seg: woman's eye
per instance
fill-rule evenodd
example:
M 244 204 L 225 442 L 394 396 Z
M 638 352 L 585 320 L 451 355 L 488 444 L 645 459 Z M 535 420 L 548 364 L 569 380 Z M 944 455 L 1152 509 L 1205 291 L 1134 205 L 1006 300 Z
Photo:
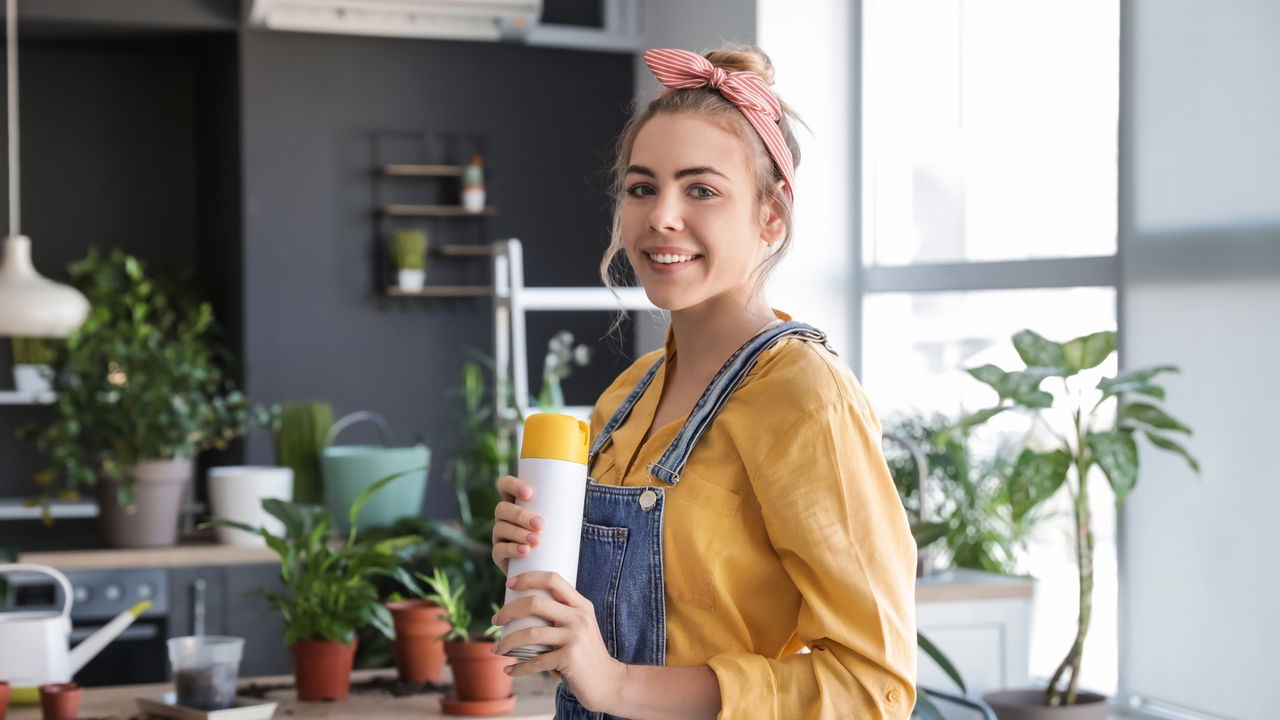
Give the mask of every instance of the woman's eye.
M 698 199 L 706 199 L 714 197 L 718 194 L 709 187 L 701 185 L 696 185 L 691 188 L 690 191 L 693 196 Z
M 633 197 L 647 197 L 653 194 L 653 188 L 645 184 L 637 184 L 631 186 L 626 189 L 626 194 L 627 194 Z

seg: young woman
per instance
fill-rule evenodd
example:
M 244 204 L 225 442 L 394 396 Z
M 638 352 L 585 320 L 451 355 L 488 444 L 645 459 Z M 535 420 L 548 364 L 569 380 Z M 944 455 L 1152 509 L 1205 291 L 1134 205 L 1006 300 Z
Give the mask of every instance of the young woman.
M 880 449 L 880 425 L 851 371 L 828 349 L 822 333 L 770 308 L 762 292 L 763 281 L 791 239 L 791 214 L 798 149 L 784 107 L 771 90 L 772 64 L 758 49 L 735 47 L 700 55 L 678 50 L 650 50 L 644 60 L 667 90 L 627 125 L 619 144 L 614 235 L 601 267 L 606 285 L 615 256 L 624 253 L 653 303 L 671 314 L 665 349 L 642 356 L 600 396 L 592 415 L 593 440 L 577 589 L 556 574 L 529 572 L 508 580 L 511 588 L 544 588 L 553 596 L 514 600 L 493 618 L 498 625 L 533 614 L 554 624 L 502 637 L 497 653 L 536 642 L 555 649 L 509 670 L 514 675 L 557 670 L 563 677 L 556 699 L 557 720 L 702 718 L 761 719 L 907 718 L 915 701 L 914 541 Z M 537 548 L 544 521 L 513 503 L 533 491 L 514 477 L 500 478 L 492 559 L 501 567 Z

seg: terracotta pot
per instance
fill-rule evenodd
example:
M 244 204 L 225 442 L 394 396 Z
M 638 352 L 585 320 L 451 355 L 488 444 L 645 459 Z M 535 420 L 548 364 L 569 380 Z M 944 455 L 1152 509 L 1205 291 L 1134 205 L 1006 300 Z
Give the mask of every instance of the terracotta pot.
M 335 641 L 299 641 L 290 646 L 293 663 L 298 700 L 308 702 L 345 700 L 349 694 L 352 669 L 357 640 L 353 639 L 348 646 Z
M 443 636 L 449 632 L 451 626 L 445 618 L 444 611 L 437 605 L 425 600 L 416 599 L 385 603 L 392 615 L 395 627 L 394 654 L 400 680 L 407 683 L 442 682 L 445 659 Z
M 491 641 L 473 642 L 448 641 L 443 644 L 451 667 L 457 699 L 464 702 L 498 700 L 511 697 L 513 678 L 505 673 L 503 668 L 518 662 L 517 658 L 495 655 L 490 651 L 495 643 Z
M 48 684 L 39 686 L 41 708 L 43 720 L 75 720 L 78 714 L 82 694 L 82 690 L 77 683 L 66 683 Z
M 97 482 L 101 525 L 107 544 L 114 547 L 166 547 L 176 544 L 179 519 L 184 489 L 194 476 L 194 461 L 191 457 L 166 460 L 146 460 L 126 469 L 136 480 L 133 490 L 135 504 L 133 512 L 129 512 L 117 502 L 118 481 L 101 475 Z
M 8 703 L 10 694 L 10 686 L 8 682 L 4 681 L 0 681 L 0 720 L 4 720 L 6 716 Z
M 1033 689 L 1031 690 L 1005 690 L 988 693 L 983 696 L 983 701 L 992 708 L 999 720 L 1107 720 L 1110 713 L 1110 707 L 1105 696 L 1095 693 L 1080 691 L 1077 696 L 1077 703 L 1069 706 L 1050 707 L 1044 704 L 1045 689 Z

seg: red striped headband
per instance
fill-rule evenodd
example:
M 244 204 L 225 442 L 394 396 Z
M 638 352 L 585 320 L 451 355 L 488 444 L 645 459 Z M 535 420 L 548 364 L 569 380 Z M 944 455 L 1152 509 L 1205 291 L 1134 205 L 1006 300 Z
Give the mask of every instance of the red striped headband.
M 713 65 L 702 55 L 679 49 L 650 49 L 643 54 L 645 63 L 665 88 L 662 94 L 677 89 L 688 89 L 706 87 L 717 91 L 739 109 L 760 136 L 783 179 L 788 199 L 794 202 L 794 165 L 792 155 L 783 137 L 779 124 L 782 114 L 780 102 L 766 81 L 756 73 L 748 71 L 727 72 Z

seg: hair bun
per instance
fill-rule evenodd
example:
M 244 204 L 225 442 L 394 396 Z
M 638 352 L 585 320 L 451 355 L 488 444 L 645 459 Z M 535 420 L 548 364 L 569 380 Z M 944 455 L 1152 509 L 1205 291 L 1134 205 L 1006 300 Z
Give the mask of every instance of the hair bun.
M 774 72 L 771 60 L 760 48 L 750 45 L 728 44 L 717 50 L 707 51 L 702 55 L 714 66 L 729 72 L 749 71 L 760 76 L 771 86 L 774 82 Z

